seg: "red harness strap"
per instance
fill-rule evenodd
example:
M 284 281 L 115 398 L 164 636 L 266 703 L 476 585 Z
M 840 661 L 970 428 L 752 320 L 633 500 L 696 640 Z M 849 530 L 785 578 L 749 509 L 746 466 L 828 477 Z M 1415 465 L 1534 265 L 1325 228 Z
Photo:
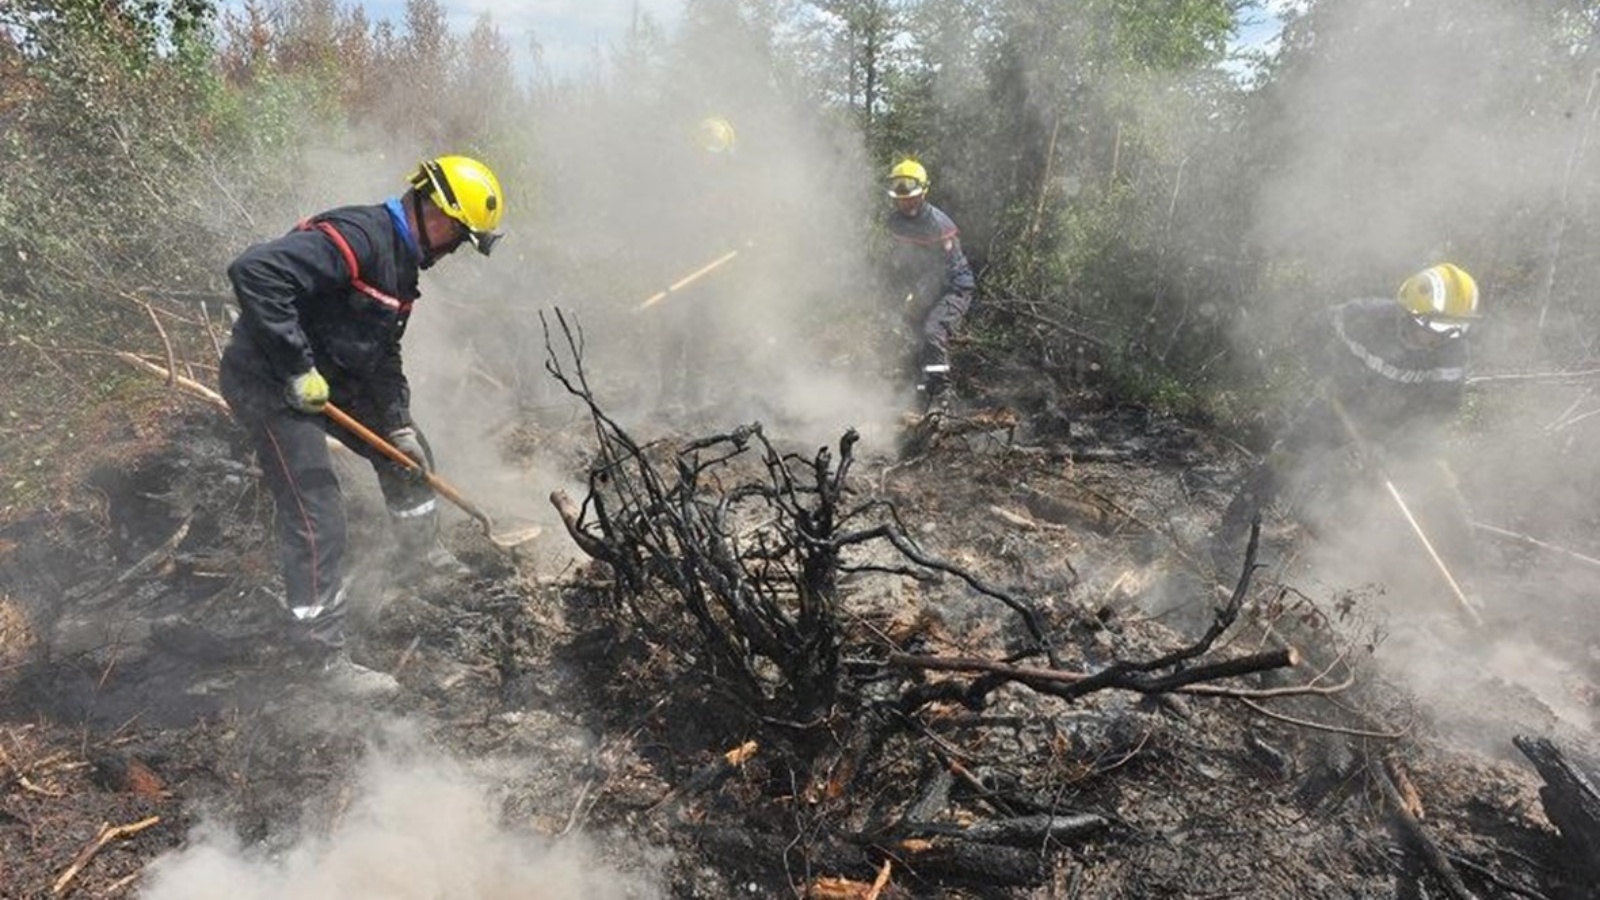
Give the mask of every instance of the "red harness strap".
M 358 260 L 352 248 L 344 237 L 331 223 L 324 221 L 305 221 L 298 226 L 302 230 L 316 229 L 328 236 L 342 255 L 351 274 L 352 286 L 360 292 L 403 316 L 408 315 L 413 305 L 411 301 L 402 301 L 383 292 L 361 279 Z

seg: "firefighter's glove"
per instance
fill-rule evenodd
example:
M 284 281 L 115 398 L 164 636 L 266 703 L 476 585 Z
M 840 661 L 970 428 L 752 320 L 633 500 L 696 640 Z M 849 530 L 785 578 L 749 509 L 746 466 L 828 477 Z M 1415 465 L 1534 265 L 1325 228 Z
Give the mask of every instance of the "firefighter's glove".
M 406 467 L 404 471 L 409 479 L 416 482 L 426 482 L 427 474 L 431 469 L 431 458 L 423 446 L 415 429 L 409 425 L 393 430 L 389 435 L 389 440 L 392 445 L 412 460 L 416 465 L 412 467 Z
M 315 367 L 305 372 L 290 378 L 285 390 L 285 399 L 287 404 L 296 411 L 307 414 L 319 414 L 329 400 L 329 386 L 326 380 Z

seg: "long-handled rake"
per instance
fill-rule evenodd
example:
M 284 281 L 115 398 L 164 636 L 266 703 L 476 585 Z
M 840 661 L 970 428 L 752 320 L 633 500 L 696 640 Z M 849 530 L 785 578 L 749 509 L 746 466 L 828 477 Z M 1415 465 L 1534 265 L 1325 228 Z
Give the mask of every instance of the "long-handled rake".
M 504 549 L 512 549 L 530 541 L 542 532 L 541 526 L 523 523 L 497 529 L 490 517 L 434 472 L 423 472 L 426 481 L 436 492 L 460 508 L 479 523 L 490 542 Z M 324 413 L 335 422 L 352 433 L 396 463 L 410 470 L 421 470 L 420 465 L 409 456 L 330 402 L 323 407 Z
M 1391 478 L 1380 467 L 1379 475 L 1382 479 L 1385 489 L 1449 589 L 1453 598 L 1461 610 L 1473 625 L 1480 627 L 1484 624 L 1482 617 L 1452 574 Z M 1369 448 L 1341 401 L 1330 393 L 1328 399 L 1333 410 L 1357 447 L 1365 453 Z
M 738 256 L 741 248 L 736 248 L 722 254 L 679 279 L 664 289 L 650 296 L 637 305 L 636 312 L 645 310 L 663 301 L 673 294 L 712 272 Z

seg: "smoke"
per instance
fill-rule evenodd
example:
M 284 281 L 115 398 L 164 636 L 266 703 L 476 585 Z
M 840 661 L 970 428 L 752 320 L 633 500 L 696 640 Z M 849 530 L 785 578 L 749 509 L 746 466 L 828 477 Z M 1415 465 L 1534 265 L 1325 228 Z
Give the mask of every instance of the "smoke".
M 1256 240 L 1286 263 L 1320 268 L 1310 285 L 1329 282 L 1339 291 L 1369 290 L 1385 296 L 1409 272 L 1448 257 L 1487 281 L 1488 299 L 1499 311 L 1521 299 L 1503 292 L 1540 251 L 1548 216 L 1536 216 L 1536 231 L 1518 235 L 1530 210 L 1557 210 L 1568 187 L 1567 159 L 1579 138 L 1571 112 L 1584 98 L 1558 77 L 1567 62 L 1541 12 L 1526 7 L 1474 0 L 1447 4 L 1363 1 L 1320 5 L 1311 51 L 1277 77 L 1268 102 L 1273 125 L 1263 132 L 1260 189 L 1255 200 Z M 1316 303 L 1316 297 L 1301 297 L 1289 303 Z
M 542 498 L 567 481 L 570 460 L 538 459 L 533 471 L 509 471 L 501 461 L 505 442 L 519 422 L 544 430 L 582 420 L 587 411 L 545 372 L 547 333 L 558 310 L 581 330 L 584 369 L 601 407 L 641 439 L 720 430 L 759 420 L 775 438 L 813 444 L 833 442 L 847 426 L 864 430 L 867 448 L 887 446 L 894 405 L 891 365 L 872 336 L 882 331 L 865 228 L 881 199 L 854 126 L 826 118 L 780 90 L 742 22 L 713 20 L 684 23 L 697 53 L 669 52 L 662 68 L 642 72 L 621 59 L 604 88 L 576 103 L 549 97 L 511 131 L 517 140 L 497 152 L 535 180 L 513 189 L 504 240 L 490 260 L 459 253 L 428 272 L 405 346 L 417 418 L 432 440 L 442 471 L 514 515 L 555 523 Z M 733 153 L 709 153 L 697 142 L 697 124 L 708 115 L 726 118 L 738 137 Z M 570 372 L 562 334 L 551 339 Z
M 1552 373 L 1586 358 L 1592 310 L 1587 288 L 1600 274 L 1600 256 L 1557 238 L 1560 223 L 1593 208 L 1600 183 L 1580 165 L 1594 117 L 1590 72 L 1577 63 L 1583 47 L 1562 47 L 1549 10 L 1478 0 L 1459 2 L 1350 0 L 1320 4 L 1285 42 L 1306 51 L 1283 59 L 1253 100 L 1260 114 L 1249 158 L 1255 188 L 1238 198 L 1251 215 L 1250 247 L 1261 256 L 1260 281 L 1242 297 L 1234 345 L 1249 359 L 1287 346 L 1307 351 L 1298 364 L 1333 341 L 1322 316 L 1331 305 L 1357 297 L 1392 297 L 1403 278 L 1438 261 L 1455 262 L 1477 277 L 1485 318 L 1472 330 L 1469 376 Z M 1489 746 L 1519 728 L 1543 729 L 1556 720 L 1591 728 L 1594 711 L 1572 691 L 1588 667 L 1584 636 L 1566 623 L 1600 585 L 1599 573 L 1511 546 L 1479 530 L 1466 536 L 1467 552 L 1449 557 L 1449 569 L 1489 621 L 1485 628 L 1466 627 L 1449 587 L 1373 468 L 1332 475 L 1331 492 L 1285 501 L 1297 519 L 1314 522 L 1313 551 L 1286 579 L 1333 594 L 1362 585 L 1380 586 L 1365 595 L 1388 631 L 1377 658 L 1461 736 Z M 1582 447 L 1595 436 L 1583 416 L 1596 408 L 1589 381 L 1487 379 L 1473 384 L 1460 419 L 1403 457 L 1384 460 L 1399 494 L 1418 509 L 1426 534 L 1437 543 L 1456 543 L 1443 533 L 1482 521 L 1594 555 L 1587 505 L 1600 474 Z M 1440 462 L 1449 467 L 1462 509 L 1429 519 L 1452 502 L 1433 503 Z M 1308 399 L 1309 383 L 1284 391 L 1286 414 Z
M 152 863 L 141 896 L 147 900 L 200 900 L 224 896 L 240 900 L 270 900 L 286 897 L 315 900 L 374 897 L 396 900 L 469 897 L 479 900 L 582 897 L 597 900 L 646 900 L 665 896 L 648 870 L 663 868 L 667 860 L 636 850 L 624 869 L 602 859 L 594 846 L 579 838 L 553 839 L 502 821 L 493 798 L 502 787 L 454 762 L 414 747 L 410 750 L 374 752 L 364 762 L 350 805 L 319 828 L 310 826 L 295 845 L 273 851 L 243 846 L 225 822 L 207 821 L 194 829 L 184 847 Z

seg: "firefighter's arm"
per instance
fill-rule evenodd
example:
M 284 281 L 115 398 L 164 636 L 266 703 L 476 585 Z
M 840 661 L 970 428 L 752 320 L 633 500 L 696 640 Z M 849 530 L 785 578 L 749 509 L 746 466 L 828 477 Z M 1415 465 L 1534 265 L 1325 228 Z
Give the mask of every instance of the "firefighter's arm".
M 411 425 L 409 381 L 404 373 L 399 334 L 391 340 L 382 359 L 372 376 L 372 391 L 377 400 L 382 419 L 379 424 L 386 433 Z
M 317 232 L 296 231 L 275 240 L 252 245 L 231 263 L 227 272 L 248 333 L 269 362 L 275 374 L 285 382 L 314 368 L 314 358 L 301 323 L 301 311 L 321 297 L 330 296 L 351 280 L 342 256 L 325 236 Z
M 961 247 L 958 233 L 953 230 L 944 237 L 943 248 L 946 269 L 945 292 L 969 295 L 975 291 L 975 278 L 970 265 Z

